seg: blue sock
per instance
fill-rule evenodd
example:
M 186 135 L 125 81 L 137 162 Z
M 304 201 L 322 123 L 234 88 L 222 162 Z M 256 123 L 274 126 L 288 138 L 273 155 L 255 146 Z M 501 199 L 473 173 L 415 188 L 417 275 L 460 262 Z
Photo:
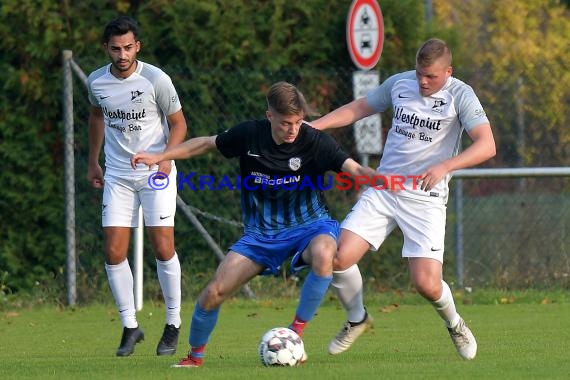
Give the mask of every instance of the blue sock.
M 316 275 L 312 270 L 305 279 L 301 292 L 299 304 L 296 311 L 296 316 L 300 319 L 307 322 L 313 318 L 325 295 L 332 280 L 332 276 L 325 277 Z
M 209 338 L 216 325 L 219 313 L 219 308 L 209 311 L 204 310 L 197 301 L 193 314 L 190 328 L 189 343 L 191 347 L 203 347 L 209 340 Z

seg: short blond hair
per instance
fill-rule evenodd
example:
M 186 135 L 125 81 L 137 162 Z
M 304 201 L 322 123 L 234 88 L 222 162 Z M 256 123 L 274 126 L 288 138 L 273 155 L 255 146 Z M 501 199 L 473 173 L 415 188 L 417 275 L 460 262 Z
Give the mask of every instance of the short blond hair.
M 416 62 L 420 67 L 424 67 L 431 66 L 436 61 L 440 59 L 440 58 L 444 58 L 447 65 L 451 67 L 452 59 L 452 54 L 446 42 L 440 39 L 433 38 L 426 41 L 419 49 L 416 55 Z
M 281 81 L 272 85 L 267 94 L 267 100 L 268 108 L 272 111 L 282 115 L 295 115 L 304 116 L 309 113 L 308 110 L 308 106 L 302 93 L 293 85 L 287 82 Z

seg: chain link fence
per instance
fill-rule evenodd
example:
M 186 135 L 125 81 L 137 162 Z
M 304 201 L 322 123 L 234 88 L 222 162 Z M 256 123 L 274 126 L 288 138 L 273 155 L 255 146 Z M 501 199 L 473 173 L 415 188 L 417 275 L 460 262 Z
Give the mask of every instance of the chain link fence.
M 536 178 L 482 178 L 461 180 L 461 198 L 459 204 L 455 198 L 457 179 L 451 181 L 452 196 L 448 208 L 445 275 L 449 282 L 462 286 L 501 287 L 509 288 L 570 286 L 570 227 L 567 221 L 570 214 L 569 177 L 540 177 Z M 188 137 L 216 134 L 242 121 L 253 118 L 265 118 L 265 93 L 272 83 L 282 80 L 297 84 L 317 114 L 324 114 L 352 100 L 352 69 L 340 68 L 315 72 L 294 68 L 277 72 L 263 72 L 244 69 L 230 71 L 172 67 L 162 67 L 172 78 L 181 98 L 189 129 Z M 76 228 L 77 269 L 78 287 L 82 289 L 82 298 L 92 299 L 97 291 L 107 287 L 102 261 L 103 251 L 100 217 L 100 192 L 92 189 L 86 181 L 88 144 L 87 137 L 87 122 L 89 107 L 86 89 L 81 81 L 75 80 L 73 84 Z M 456 71 L 455 75 L 473 86 L 480 97 L 494 128 L 498 149 L 498 157 L 482 166 L 510 167 L 522 162 L 521 144 L 549 158 L 526 166 L 567 166 L 569 161 L 564 150 L 555 158 L 552 153 L 562 151 L 553 141 L 535 140 L 521 132 L 522 126 L 517 124 L 515 88 L 477 80 L 486 73 Z M 239 191 L 194 190 L 183 186 L 178 194 L 195 214 L 218 245 L 224 250 L 242 234 Z M 183 267 L 184 289 L 199 289 L 217 266 L 217 259 L 210 248 L 180 211 L 176 220 L 176 244 Z M 379 250 L 364 256 L 361 268 L 370 285 L 379 289 L 409 286 L 406 263 L 400 256 L 402 241 L 401 232 L 395 231 Z M 219 153 L 213 153 L 176 163 L 180 173 L 234 178 L 238 173 L 238 162 L 224 159 Z M 341 221 L 359 196 L 357 191 L 340 191 L 333 188 L 326 195 L 333 216 Z M 330 132 L 354 158 L 359 159 L 352 128 L 342 128 Z M 154 258 L 145 244 L 145 279 L 154 277 Z M 88 73 L 104 63 L 82 62 L 80 57 L 75 59 L 82 71 Z M 390 123 L 390 114 L 382 117 L 382 133 L 384 137 Z M 369 156 L 369 165 L 374 167 L 379 162 L 380 156 Z M 457 224 L 458 207 L 463 215 L 461 225 Z M 508 99 L 512 100 L 513 108 L 504 108 Z M 458 248 L 462 250 L 461 264 L 457 260 Z M 380 82 L 390 74 L 380 73 Z M 483 96 L 493 92 L 494 99 Z M 531 120 L 526 123 L 541 123 Z

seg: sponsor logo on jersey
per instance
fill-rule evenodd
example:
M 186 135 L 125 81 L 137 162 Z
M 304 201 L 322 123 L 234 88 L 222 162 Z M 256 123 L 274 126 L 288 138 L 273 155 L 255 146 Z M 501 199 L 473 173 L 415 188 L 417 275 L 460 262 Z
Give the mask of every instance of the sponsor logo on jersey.
M 441 130 L 441 120 L 433 120 L 429 117 L 425 118 L 417 117 L 419 116 L 415 113 L 410 114 L 405 112 L 403 107 L 395 107 L 394 119 L 398 120 L 411 126 L 415 129 L 421 128 L 425 128 L 430 130 L 434 130 L 438 131 Z

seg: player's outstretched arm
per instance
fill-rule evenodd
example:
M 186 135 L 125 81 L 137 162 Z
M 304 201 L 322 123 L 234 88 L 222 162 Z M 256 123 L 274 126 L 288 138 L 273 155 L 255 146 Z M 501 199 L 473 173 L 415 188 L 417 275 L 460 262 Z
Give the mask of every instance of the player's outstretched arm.
M 349 125 L 363 118 L 371 115 L 376 112 L 369 106 L 365 97 L 363 97 L 342 106 L 322 117 L 311 122 L 310 125 L 314 128 L 322 130 L 332 128 L 337 128 Z
M 348 158 L 343 164 L 341 168 L 343 172 L 351 173 L 350 174 L 355 177 L 360 176 L 365 176 L 371 179 L 379 174 L 377 171 L 367 166 L 363 166 L 351 158 Z
M 190 139 L 180 144 L 167 149 L 161 153 L 140 152 L 134 155 L 131 159 L 131 165 L 134 169 L 140 163 L 150 166 L 155 164 L 161 161 L 179 159 L 184 159 L 203 154 L 217 147 L 215 141 L 217 136 L 208 136 L 206 137 L 198 137 Z

